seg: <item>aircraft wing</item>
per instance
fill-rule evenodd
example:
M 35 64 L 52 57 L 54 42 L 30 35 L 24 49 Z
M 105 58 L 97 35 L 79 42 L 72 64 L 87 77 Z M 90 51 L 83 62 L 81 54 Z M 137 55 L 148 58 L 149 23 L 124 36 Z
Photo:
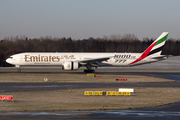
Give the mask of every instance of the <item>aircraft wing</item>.
M 98 62 L 106 61 L 112 57 L 105 57 L 101 58 L 90 59 L 92 58 L 87 59 L 89 58 L 79 61 L 79 63 L 84 64 L 88 63 L 92 64 Z

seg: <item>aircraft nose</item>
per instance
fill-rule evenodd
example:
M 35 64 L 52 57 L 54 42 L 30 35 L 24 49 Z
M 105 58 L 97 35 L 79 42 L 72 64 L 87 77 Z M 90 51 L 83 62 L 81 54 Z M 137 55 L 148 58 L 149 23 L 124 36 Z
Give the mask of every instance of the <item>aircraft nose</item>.
M 6 60 L 6 61 L 8 64 L 10 60 L 9 59 L 8 57 Z
M 6 60 L 7 63 L 12 64 L 13 63 L 12 59 L 8 58 Z

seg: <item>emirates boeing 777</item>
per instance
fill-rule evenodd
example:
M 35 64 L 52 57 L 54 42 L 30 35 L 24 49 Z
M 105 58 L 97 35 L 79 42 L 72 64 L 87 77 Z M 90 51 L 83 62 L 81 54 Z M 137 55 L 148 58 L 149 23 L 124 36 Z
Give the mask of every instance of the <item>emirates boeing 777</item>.
M 155 62 L 167 59 L 168 55 L 161 55 L 162 49 L 164 45 L 168 35 L 168 32 L 163 32 L 143 53 L 93 53 L 65 52 L 29 52 L 16 54 L 11 56 L 7 59 L 6 58 L 6 62 L 16 66 L 17 67 L 19 67 L 25 65 L 53 65 L 55 66 L 58 65 L 62 66 L 62 69 L 67 70 L 76 70 L 80 68 L 80 67 L 84 67 L 88 68 L 83 71 L 86 72 L 94 72 L 93 67 L 113 66 L 120 67 L 126 67 L 144 64 Z

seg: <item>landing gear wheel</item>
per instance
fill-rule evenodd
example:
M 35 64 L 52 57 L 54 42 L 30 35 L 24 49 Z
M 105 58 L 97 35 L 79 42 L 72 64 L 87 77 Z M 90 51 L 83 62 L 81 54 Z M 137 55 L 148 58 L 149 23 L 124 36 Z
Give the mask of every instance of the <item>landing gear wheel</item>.
M 91 69 L 92 70 L 85 69 L 84 72 L 87 73 L 95 73 L 95 70 Z

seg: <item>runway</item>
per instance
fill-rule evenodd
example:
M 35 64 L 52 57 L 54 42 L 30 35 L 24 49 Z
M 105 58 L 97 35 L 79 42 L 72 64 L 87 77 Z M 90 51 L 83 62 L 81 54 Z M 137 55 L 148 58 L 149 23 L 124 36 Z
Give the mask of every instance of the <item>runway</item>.
M 75 89 L 90 88 L 104 88 L 121 87 L 180 87 L 180 82 L 179 81 L 177 82 L 156 83 L 116 83 L 90 83 L 92 82 L 84 83 L 66 82 L 58 83 L 60 82 L 48 82 L 36 83 L 26 82 L 22 83 L 12 82 L 2 82 L 0 85 L 0 92 L 12 92 L 29 91 L 33 91 L 50 90 L 58 90 L 71 88 Z

